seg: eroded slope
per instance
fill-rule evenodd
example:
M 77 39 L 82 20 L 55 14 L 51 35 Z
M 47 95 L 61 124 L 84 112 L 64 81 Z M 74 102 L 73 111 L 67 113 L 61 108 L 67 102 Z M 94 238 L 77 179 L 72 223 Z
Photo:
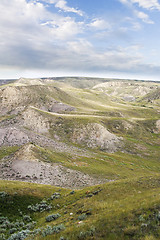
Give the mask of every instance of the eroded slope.
M 97 85 L 92 89 L 79 89 L 77 86 L 78 81 L 82 81 L 82 85 L 89 80 L 89 87 L 92 79 L 80 79 L 61 79 L 58 87 L 58 79 L 21 79 L 7 86 L 0 87 L 0 148 L 19 146 L 23 154 L 15 153 L 15 155 L 4 158 L 1 167 L 1 178 L 6 179 L 15 179 L 34 182 L 51 184 L 69 187 L 79 186 L 96 184 L 104 181 L 113 180 L 130 176 L 143 175 L 159 171 L 158 165 L 159 157 L 159 107 L 157 103 L 150 106 L 151 102 L 146 102 L 145 97 L 153 95 L 157 96 L 159 87 L 158 83 L 131 81 L 116 81 L 108 80 L 104 83 Z M 27 154 L 27 146 L 31 143 L 35 145 L 34 152 L 32 161 L 29 156 L 22 158 Z M 99 79 L 93 83 L 106 81 Z M 8 166 L 5 169 L 4 160 Z M 132 92 L 132 98 L 129 97 Z M 23 172 L 26 168 L 26 174 Z M 16 175 L 19 171 L 20 175 Z

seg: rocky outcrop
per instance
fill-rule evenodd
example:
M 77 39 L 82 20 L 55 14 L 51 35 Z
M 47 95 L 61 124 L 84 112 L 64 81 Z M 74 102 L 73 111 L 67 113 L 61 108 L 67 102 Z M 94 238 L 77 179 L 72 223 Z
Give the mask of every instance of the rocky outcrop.
M 31 98 L 27 95 L 26 89 L 22 89 L 24 90 L 22 91 L 16 87 L 8 86 L 3 89 L 1 89 L 0 94 L 0 113 L 3 115 L 9 112 L 13 112 L 13 115 L 15 110 L 16 109 L 16 112 L 18 112 L 18 109 L 15 108 L 17 108 L 21 107 L 20 108 L 20 111 L 22 111 L 25 107 L 26 102 Z
M 160 120 L 157 120 L 156 123 L 156 130 L 153 132 L 157 133 L 160 133 Z
M 61 95 L 65 95 L 65 93 L 59 89 L 55 87 L 43 85 L 44 84 L 34 85 L 35 82 L 33 80 L 33 86 L 31 87 L 24 84 L 18 85 L 9 86 L 2 88 L 0 88 L 0 113 L 1 115 L 10 114 L 17 114 L 21 112 L 31 105 L 45 111 L 60 113 L 62 112 L 71 111 L 75 110 L 75 108 L 71 106 L 60 101 L 55 100 L 54 97 Z
M 33 145 L 29 144 L 29 145 L 23 147 L 14 154 L 14 156 L 8 157 L 3 159 L 0 165 L 0 173 L 1 179 L 14 180 L 25 181 L 35 183 L 45 184 L 49 184 L 61 187 L 72 188 L 79 188 L 99 184 L 109 180 L 106 179 L 102 181 L 92 177 L 79 171 L 73 170 L 65 167 L 60 164 L 56 163 L 53 164 L 44 162 L 39 160 L 34 156 L 34 152 Z
M 109 132 L 106 128 L 101 125 L 97 123 L 91 123 L 84 126 L 84 125 L 80 128 L 74 129 L 73 135 L 72 137 L 72 141 L 76 142 L 83 145 L 87 145 L 87 147 L 92 148 L 99 148 L 102 150 L 109 152 L 114 152 L 121 148 L 122 142 L 122 138 L 117 137 L 115 134 Z
M 3 146 L 7 146 L 22 145 L 29 142 L 29 137 L 22 131 L 13 127 L 10 127 L 6 128 L 0 128 L 0 147 Z
M 27 86 L 30 85 L 28 86 L 35 85 L 45 85 L 45 83 L 42 79 L 38 78 L 31 79 L 29 78 L 21 78 L 19 79 L 14 82 L 14 86 Z
M 155 90 L 158 88 L 158 84 L 149 82 L 149 83 L 133 81 L 117 80 L 114 81 L 110 81 L 103 83 L 98 84 L 93 87 L 94 90 L 96 90 L 104 92 L 109 95 L 117 97 L 121 97 L 123 100 L 128 101 L 135 101 L 136 99 L 137 98 L 142 97 Z
M 49 113 L 50 112 L 61 113 L 68 111 L 66 112 L 74 111 L 75 109 L 75 108 L 69 105 L 65 104 L 61 102 L 57 102 L 53 104 L 48 108 Z
M 44 117 L 35 110 L 30 108 L 29 108 L 24 112 L 22 114 L 22 122 L 23 126 L 24 126 L 38 133 L 48 133 L 49 127 L 49 123 L 48 119 Z

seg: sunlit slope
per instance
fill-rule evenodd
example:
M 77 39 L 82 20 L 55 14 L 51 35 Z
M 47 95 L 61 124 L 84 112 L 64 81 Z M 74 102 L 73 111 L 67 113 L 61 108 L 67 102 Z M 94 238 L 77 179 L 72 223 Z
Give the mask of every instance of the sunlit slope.
M 10 240 L 21 239 L 32 239 L 39 240 L 43 239 L 72 240 L 78 239 L 137 240 L 160 240 L 159 226 L 160 222 L 160 163 L 160 127 L 159 82 L 151 82 L 108 79 L 71 78 L 27 79 L 22 78 L 9 84 L 0 86 L 0 207 L 0 239 Z
M 74 191 L 57 188 L 50 186 L 38 185 L 26 183 L 0 181 L 0 189 L 7 194 L 0 197 L 1 205 L 1 211 L 4 216 L 8 217 L 8 221 L 16 228 L 16 222 L 23 222 L 23 226 L 19 227 L 19 231 L 27 229 L 28 239 L 61 239 L 67 239 L 141 239 L 160 239 L 159 224 L 159 207 L 160 203 L 159 196 L 160 192 L 159 185 L 160 178 L 159 175 L 149 175 L 151 176 L 140 178 L 135 178 L 131 180 L 123 180 L 109 183 L 77 191 Z M 38 208 L 38 204 L 40 205 L 42 200 L 45 200 L 45 206 L 48 206 L 50 210 L 43 210 L 43 212 L 39 212 Z M 58 213 L 58 218 L 49 222 L 46 217 L 50 215 L 57 216 Z M 7 237 L 9 235 L 9 229 L 7 226 L 3 234 Z M 30 217 L 26 223 L 26 215 Z M 34 212 L 32 206 L 36 206 Z
M 1 147 L 17 146 L 21 147 L 25 144 L 33 144 L 38 147 L 34 150 L 39 152 L 37 159 L 44 161 L 63 163 L 65 167 L 78 170 L 86 174 L 94 175 L 105 179 L 105 173 L 108 179 L 113 180 L 130 176 L 145 175 L 148 171 L 159 172 L 159 146 L 160 142 L 159 137 L 160 130 L 159 117 L 159 104 L 146 103 L 139 101 L 127 101 L 119 96 L 121 95 L 113 96 L 96 87 L 89 89 L 76 88 L 71 86 L 68 81 L 64 79 L 48 79 L 50 80 L 40 79 L 31 80 L 25 79 L 20 79 L 13 84 L 8 86 L 2 86 L 0 89 L 1 99 L 1 108 L 0 125 L 1 139 L 0 143 Z M 145 96 L 155 91 L 158 97 L 158 83 L 131 81 L 108 81 L 102 84 L 107 90 L 110 85 L 118 94 L 135 88 L 135 94 L 137 94 L 137 89 L 149 92 Z M 78 82 L 83 80 L 89 82 L 93 79 L 87 79 L 73 78 L 69 80 Z M 42 157 L 45 151 L 50 151 L 49 155 Z M 59 87 L 55 86 L 58 81 L 62 84 Z M 133 165 L 139 163 L 137 169 Z M 110 159 L 108 163 L 105 157 Z M 40 146 L 42 151 L 38 150 Z M 114 160 L 111 160 L 112 155 Z

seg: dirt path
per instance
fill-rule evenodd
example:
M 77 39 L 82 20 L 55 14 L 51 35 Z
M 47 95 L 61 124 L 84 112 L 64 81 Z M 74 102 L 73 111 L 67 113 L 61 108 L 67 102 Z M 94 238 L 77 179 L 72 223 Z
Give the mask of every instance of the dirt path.
M 83 114 L 71 114 L 65 113 L 65 114 L 50 112 L 43 110 L 40 109 L 33 106 L 30 106 L 31 108 L 39 111 L 42 112 L 55 116 L 62 117 L 69 117 L 84 118 L 82 117 L 86 118 L 84 117 L 88 118 L 90 117 L 94 118 L 113 119 L 113 117 L 111 117 L 100 115 L 95 115 L 89 114 L 91 115 L 85 114 L 87 115 Z M 136 121 L 136 120 L 140 121 L 139 120 L 141 121 L 145 120 L 149 120 L 152 118 L 141 118 L 127 117 L 129 118 L 125 117 L 124 118 L 122 117 L 119 119 L 124 119 Z

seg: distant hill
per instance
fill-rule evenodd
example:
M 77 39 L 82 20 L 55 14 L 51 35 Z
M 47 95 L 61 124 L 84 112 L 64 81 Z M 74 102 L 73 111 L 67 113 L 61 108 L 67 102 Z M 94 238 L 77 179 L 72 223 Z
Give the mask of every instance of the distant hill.
M 0 86 L 3 85 L 11 83 L 15 81 L 17 80 L 15 79 L 8 79 L 10 80 L 4 79 L 0 79 Z
M 157 100 L 160 99 L 160 88 L 157 89 L 152 91 L 143 97 L 142 100 L 147 100 L 145 101 L 152 102 L 153 100 Z

